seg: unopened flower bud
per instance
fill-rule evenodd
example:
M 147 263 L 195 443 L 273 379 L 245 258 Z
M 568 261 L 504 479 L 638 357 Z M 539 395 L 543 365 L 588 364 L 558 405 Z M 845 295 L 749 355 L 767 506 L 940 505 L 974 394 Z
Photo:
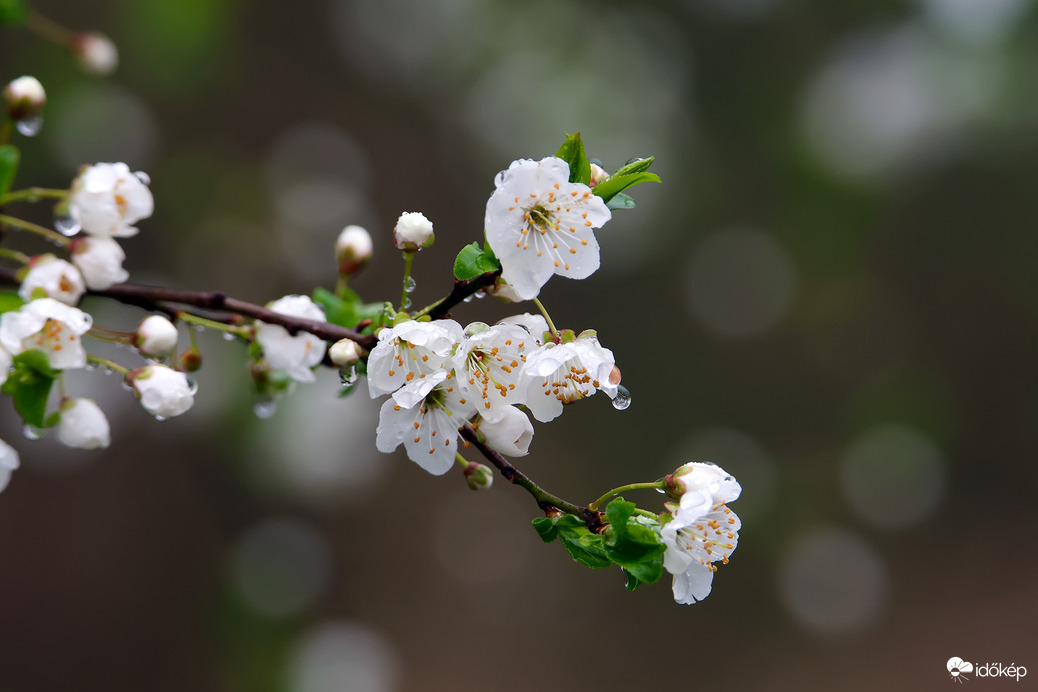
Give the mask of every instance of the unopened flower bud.
M 610 174 L 600 166 L 594 163 L 590 163 L 591 175 L 589 187 L 594 187 L 610 178 Z
M 179 357 L 179 367 L 186 372 L 196 372 L 202 367 L 203 361 L 203 357 L 201 352 L 196 346 L 192 346 L 182 351 Z
M 345 367 L 355 363 L 361 358 L 361 349 L 356 342 L 349 339 L 343 339 L 333 344 L 328 353 L 330 359 L 336 366 Z
M 489 467 L 475 462 L 470 462 L 463 471 L 468 487 L 474 491 L 491 489 L 493 482 L 493 472 Z
M 140 352 L 146 356 L 157 358 L 165 358 L 172 354 L 177 347 L 179 332 L 170 320 L 160 315 L 153 315 L 144 319 L 139 325 L 132 339 L 132 343 Z
M 348 225 L 342 230 L 335 244 L 335 252 L 340 274 L 353 275 L 373 256 L 373 244 L 371 236 L 366 229 L 357 225 Z
M 46 96 L 43 86 L 36 78 L 29 76 L 24 76 L 10 82 L 5 88 L 3 93 L 8 117 L 14 121 L 28 120 L 36 116 L 42 108 L 46 101 Z
M 99 236 L 82 236 L 73 239 L 70 248 L 72 262 L 80 271 L 88 288 L 95 290 L 106 290 L 115 284 L 125 282 L 130 276 L 122 266 L 126 254 L 114 238 Z
M 736 480 L 720 467 L 708 462 L 690 462 L 680 467 L 664 478 L 664 490 L 669 497 L 679 500 L 687 492 L 691 491 L 700 492 L 723 502 L 731 501 L 738 497 L 740 487 Z
M 433 224 L 421 212 L 406 212 L 400 216 L 394 229 L 394 242 L 397 248 L 406 251 L 413 252 L 431 245 L 434 241 Z
M 107 448 L 110 443 L 110 428 L 106 416 L 94 401 L 82 398 L 73 398 L 62 403 L 60 409 L 60 419 L 57 430 L 57 436 L 60 443 L 67 446 L 86 450 Z
M 130 382 L 138 396 L 143 407 L 154 416 L 164 419 L 180 415 L 193 407 L 195 388 L 185 374 L 162 365 L 153 364 L 137 370 L 130 374 Z
M 91 74 L 102 76 L 112 73 L 118 65 L 118 51 L 114 43 L 105 35 L 96 32 L 78 33 L 73 40 L 73 52 L 83 70 Z

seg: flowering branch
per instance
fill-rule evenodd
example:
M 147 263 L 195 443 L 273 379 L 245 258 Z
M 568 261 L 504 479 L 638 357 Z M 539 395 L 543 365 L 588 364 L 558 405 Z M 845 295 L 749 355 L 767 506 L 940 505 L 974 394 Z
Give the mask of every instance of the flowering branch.
M 462 302 L 468 297 L 487 287 L 494 285 L 501 273 L 499 268 L 498 270 L 484 273 L 472 279 L 456 281 L 450 293 L 444 298 L 416 315 L 427 314 L 433 319 L 441 319 L 447 317 L 451 309 Z

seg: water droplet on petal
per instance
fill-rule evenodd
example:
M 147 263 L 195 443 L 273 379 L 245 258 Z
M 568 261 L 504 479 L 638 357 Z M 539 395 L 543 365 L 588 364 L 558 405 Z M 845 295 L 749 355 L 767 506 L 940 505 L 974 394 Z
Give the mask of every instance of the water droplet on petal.
M 470 295 L 463 298 L 463 302 L 466 303 L 470 303 L 474 300 L 473 295 Z
M 197 393 L 198 387 L 197 380 L 193 377 L 189 375 L 185 376 L 186 383 L 187 382 L 190 394 L 193 395 Z
M 78 222 L 68 213 L 56 213 L 54 219 L 54 228 L 60 233 L 66 236 L 73 236 L 81 230 Z
M 612 400 L 613 407 L 618 410 L 625 410 L 631 405 L 632 399 L 630 392 L 627 388 L 621 385 L 617 385 L 617 394 Z
M 27 137 L 33 137 L 37 135 L 42 128 L 43 120 L 39 115 L 34 117 L 28 118 L 16 122 L 16 127 L 19 133 Z
M 43 430 L 27 423 L 23 428 L 23 433 L 26 438 L 30 440 L 36 440 L 40 439 L 43 435 Z
M 256 416 L 261 419 L 269 419 L 276 411 L 277 405 L 273 398 L 269 399 L 261 399 L 256 401 L 253 406 L 253 411 Z
M 155 420 L 161 422 L 167 419 L 165 416 L 158 415 L 154 415 Z
M 148 174 L 142 171 L 134 172 L 134 176 L 142 183 L 146 185 L 150 185 L 151 180 Z
M 230 332 L 225 332 L 222 334 L 222 338 L 227 341 L 233 341 L 235 338 L 235 334 L 234 334 Z
M 404 283 L 404 289 L 408 294 L 414 291 L 416 287 L 416 282 L 413 277 L 409 276 Z

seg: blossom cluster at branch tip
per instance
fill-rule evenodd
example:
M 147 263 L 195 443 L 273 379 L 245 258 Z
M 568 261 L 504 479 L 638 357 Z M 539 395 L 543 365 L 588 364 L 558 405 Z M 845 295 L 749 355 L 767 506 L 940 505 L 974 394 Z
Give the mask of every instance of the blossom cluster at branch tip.
M 602 227 L 612 216 L 602 198 L 595 195 L 587 185 L 569 182 L 570 168 L 566 161 L 555 157 L 548 157 L 538 161 L 523 159 L 515 161 L 495 179 L 496 189 L 486 204 L 485 225 L 487 241 L 501 263 L 503 280 L 524 300 L 536 297 L 545 283 L 555 274 L 575 279 L 584 279 L 598 269 L 600 262 L 599 247 L 592 229 Z
M 681 467 L 667 478 L 667 492 L 673 496 L 682 488 L 679 503 L 666 503 L 672 518 L 661 528 L 661 536 L 666 548 L 664 555 L 664 568 L 673 575 L 672 587 L 675 600 L 683 604 L 691 604 L 702 600 L 711 592 L 713 575 L 719 562 L 725 565 L 738 543 L 738 532 L 741 527 L 741 519 L 726 505 L 737 499 L 741 492 L 740 484 L 722 469 L 714 464 L 694 462 Z

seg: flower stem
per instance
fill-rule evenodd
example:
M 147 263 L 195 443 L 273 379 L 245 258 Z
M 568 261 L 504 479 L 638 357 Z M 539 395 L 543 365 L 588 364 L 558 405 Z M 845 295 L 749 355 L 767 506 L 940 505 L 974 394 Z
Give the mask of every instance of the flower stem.
M 37 234 L 63 247 L 67 248 L 70 243 L 70 239 L 52 230 L 36 224 L 6 215 L 0 214 L 0 224 L 9 226 Z
M 463 470 L 468 468 L 469 463 L 460 453 L 456 453 L 456 460 Z
M 560 338 L 559 333 L 546 309 L 540 301 L 535 296 L 532 300 L 545 318 L 551 333 L 557 341 Z
M 596 510 L 605 502 L 614 496 L 630 490 L 645 489 L 661 489 L 665 486 L 663 481 L 656 481 L 652 482 L 634 483 L 618 487 L 611 490 L 588 505 L 588 509 Z
M 242 327 L 230 325 L 221 322 L 196 315 L 186 311 L 181 310 L 176 312 L 176 317 L 180 320 L 187 323 L 197 325 L 202 327 L 216 330 L 231 334 L 247 340 L 250 331 L 250 327 Z
M 28 265 L 32 259 L 29 256 L 21 252 L 12 249 L 4 248 L 0 248 L 0 257 L 5 257 L 16 261 L 23 265 Z
M 416 252 L 403 251 L 405 265 L 402 286 L 402 291 L 400 305 L 400 311 L 404 311 L 408 309 L 410 300 L 408 294 L 409 294 L 408 287 L 411 274 L 412 263 Z
M 20 190 L 8 192 L 7 194 L 0 196 L 0 206 L 13 202 L 22 201 L 36 202 L 40 198 L 65 199 L 69 194 L 69 190 L 53 189 L 33 187 Z
M 41 37 L 63 47 L 71 49 L 74 44 L 75 34 L 71 31 L 44 16 L 37 12 L 33 11 L 26 18 L 25 23 L 26 27 Z
M 89 361 L 122 374 L 124 377 L 129 376 L 130 372 L 128 369 L 110 360 L 93 355 L 87 354 L 86 358 Z

